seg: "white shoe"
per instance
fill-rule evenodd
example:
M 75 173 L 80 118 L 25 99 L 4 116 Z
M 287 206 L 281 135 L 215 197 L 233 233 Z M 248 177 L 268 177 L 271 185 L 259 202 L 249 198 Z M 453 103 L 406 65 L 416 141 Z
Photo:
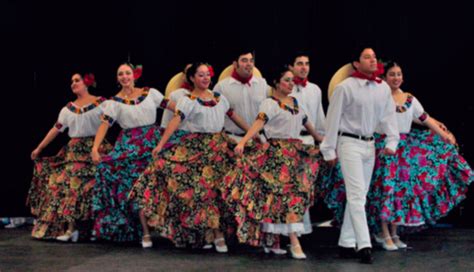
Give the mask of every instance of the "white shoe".
M 6 225 L 5 224 L 4 228 L 9 229 L 15 228 L 18 227 L 17 225 L 13 223 L 10 223 Z
M 64 234 L 60 236 L 56 237 L 56 240 L 64 242 L 68 242 L 70 239 L 73 242 L 77 242 L 79 237 L 79 232 L 76 230 L 72 232 L 70 231 L 68 231 Z
M 287 251 L 283 249 L 279 248 L 272 248 L 264 247 L 264 252 L 267 254 L 272 253 L 278 255 L 283 255 L 287 253 Z
M 225 244 L 225 240 L 222 236 L 221 238 L 218 238 L 214 240 L 214 242 L 215 248 L 218 253 L 226 253 L 228 252 L 228 248 L 226 244 L 222 245 L 224 246 L 219 246 L 217 243 L 221 241 L 224 241 Z
M 398 250 L 398 246 L 393 243 L 390 245 L 387 244 L 387 241 L 392 239 L 391 238 L 390 236 L 389 236 L 382 238 L 376 235 L 374 235 L 374 237 L 377 243 L 379 243 L 385 250 L 389 251 L 393 251 Z
M 209 250 L 207 249 L 212 249 L 212 244 L 206 244 L 201 248 L 204 249 Z
M 10 229 L 13 228 L 17 228 L 22 226 L 25 225 L 26 221 L 26 219 L 22 217 L 17 217 L 15 218 L 10 218 L 10 223 L 4 226 L 4 228 Z
M 141 242 L 142 246 L 142 248 L 151 248 L 153 245 L 153 241 L 152 243 L 151 237 L 148 233 L 147 235 L 144 235 Z M 145 238 L 148 237 L 149 239 L 149 241 L 145 241 L 144 238 Z
M 399 249 L 403 249 L 407 248 L 407 244 L 401 241 L 399 236 L 397 235 L 395 235 L 391 237 L 394 242 L 394 243 Z
M 376 242 L 380 244 L 382 244 L 384 241 L 384 239 L 375 234 L 373 236 Z
M 301 259 L 299 260 L 306 259 L 306 256 L 303 252 L 299 253 L 294 252 L 294 249 L 299 248 L 301 249 L 301 245 L 293 246 L 294 245 L 290 246 L 290 251 L 292 258 L 297 259 Z

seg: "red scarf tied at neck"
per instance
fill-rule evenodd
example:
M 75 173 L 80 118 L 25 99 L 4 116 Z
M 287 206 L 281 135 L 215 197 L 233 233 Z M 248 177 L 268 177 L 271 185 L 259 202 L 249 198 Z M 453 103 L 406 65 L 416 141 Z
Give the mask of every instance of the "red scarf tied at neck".
M 193 86 L 190 84 L 186 82 L 183 82 L 181 86 L 181 88 L 187 89 L 187 90 L 191 91 L 193 90 Z
M 356 71 L 352 73 L 351 76 L 354 77 L 371 81 L 374 81 L 379 84 L 382 82 L 382 79 L 378 77 L 377 78 L 377 73 L 373 73 L 371 76 L 367 76 L 367 75 L 362 73 L 358 71 Z
M 245 78 L 241 77 L 236 71 L 234 68 L 233 71 L 231 75 L 231 77 L 235 79 L 243 84 L 248 84 L 246 85 L 251 86 L 250 81 L 252 79 L 253 75 L 249 76 L 251 77 Z
M 306 87 L 307 83 L 308 83 L 308 79 L 306 78 L 303 79 L 299 77 L 295 76 L 293 79 L 294 83 L 297 85 L 304 87 Z

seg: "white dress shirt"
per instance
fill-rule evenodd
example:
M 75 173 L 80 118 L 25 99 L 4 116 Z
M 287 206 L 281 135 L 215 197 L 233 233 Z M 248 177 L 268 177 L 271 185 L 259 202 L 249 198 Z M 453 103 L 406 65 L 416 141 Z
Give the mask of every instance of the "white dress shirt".
M 322 105 L 322 95 L 321 90 L 315 83 L 308 82 L 305 87 L 299 85 L 295 85 L 291 94 L 291 96 L 296 97 L 302 108 L 304 108 L 309 120 L 314 125 L 317 132 L 321 135 L 325 135 L 325 116 Z M 307 130 L 304 127 L 303 130 Z
M 395 109 L 395 104 L 392 98 L 390 88 L 385 82 L 377 83 L 373 81 L 366 80 L 353 77 L 349 77 L 336 86 L 329 105 L 326 122 L 326 135 L 320 147 L 325 160 L 331 160 L 336 158 L 336 149 L 339 131 L 367 137 L 372 136 L 377 126 L 387 135 L 386 143 L 386 147 L 395 152 L 399 138 Z
M 250 127 L 259 112 L 259 107 L 262 101 L 270 96 L 270 90 L 264 78 L 257 77 L 253 76 L 251 80 L 249 81 L 250 85 L 242 83 L 232 77 L 227 78 L 218 83 L 215 87 L 213 91 L 224 95 L 229 102 L 231 109 L 241 117 Z M 226 131 L 237 134 L 241 134 L 245 133 L 242 129 L 237 126 L 231 119 L 226 116 L 224 126 Z

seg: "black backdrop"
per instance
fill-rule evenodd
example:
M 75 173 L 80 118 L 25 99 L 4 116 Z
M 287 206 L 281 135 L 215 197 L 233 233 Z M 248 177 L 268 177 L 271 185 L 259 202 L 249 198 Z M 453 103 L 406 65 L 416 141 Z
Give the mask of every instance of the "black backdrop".
M 471 81 L 474 56 L 474 20 L 467 0 L 422 4 L 411 1 L 330 1 L 301 0 L 297 1 L 167 1 L 117 1 L 106 4 L 98 1 L 65 1 L 53 4 L 42 1 L 8 1 L 3 4 L 0 12 L 3 64 L 4 99 L 2 108 L 3 134 L 3 155 L 0 197 L 0 216 L 28 215 L 28 211 L 24 204 L 32 172 L 32 163 L 29 159 L 30 153 L 54 123 L 61 107 L 74 98 L 69 87 L 71 73 L 80 69 L 95 72 L 99 87 L 93 93 L 109 97 L 118 91 L 115 75 L 117 65 L 129 59 L 134 63 L 144 65 L 144 74 L 139 85 L 153 86 L 163 91 L 169 79 L 191 60 L 203 60 L 212 64 L 217 74 L 231 62 L 231 50 L 234 44 L 252 44 L 256 50 L 256 65 L 264 74 L 275 65 L 282 64 L 288 55 L 299 49 L 307 49 L 311 59 L 310 79 L 319 85 L 323 91 L 325 110 L 327 106 L 326 91 L 330 78 L 339 67 L 348 62 L 353 45 L 359 41 L 369 41 L 376 47 L 379 58 L 397 60 L 403 67 L 405 78 L 403 89 L 416 95 L 430 114 L 445 123 L 454 133 L 467 160 L 474 163 L 474 148 L 472 126 L 473 104 L 470 99 L 473 89 Z M 474 213 L 474 194 L 472 190 L 460 209 L 456 209 L 445 221 L 462 225 L 472 225 L 471 217 Z M 43 155 L 53 155 L 68 139 L 63 134 L 44 151 Z M 109 135 L 113 140 L 116 130 Z

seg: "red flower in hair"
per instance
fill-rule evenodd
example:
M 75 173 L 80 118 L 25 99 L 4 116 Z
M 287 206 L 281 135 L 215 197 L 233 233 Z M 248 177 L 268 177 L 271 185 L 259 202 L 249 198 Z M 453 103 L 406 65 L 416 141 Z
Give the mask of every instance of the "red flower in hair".
M 138 80 L 142 75 L 143 67 L 142 65 L 138 65 L 133 67 L 133 75 L 135 80 Z
M 384 74 L 385 70 L 384 72 L 384 63 L 380 61 L 380 62 L 377 63 L 377 70 L 374 74 L 376 75 L 374 76 L 379 76 Z
M 213 77 L 214 75 L 214 70 L 212 66 L 211 65 L 207 65 L 209 71 L 210 77 Z
M 96 83 L 94 74 L 90 73 L 89 74 L 85 74 L 83 80 L 84 84 L 88 87 L 92 86 L 95 87 L 96 87 Z

